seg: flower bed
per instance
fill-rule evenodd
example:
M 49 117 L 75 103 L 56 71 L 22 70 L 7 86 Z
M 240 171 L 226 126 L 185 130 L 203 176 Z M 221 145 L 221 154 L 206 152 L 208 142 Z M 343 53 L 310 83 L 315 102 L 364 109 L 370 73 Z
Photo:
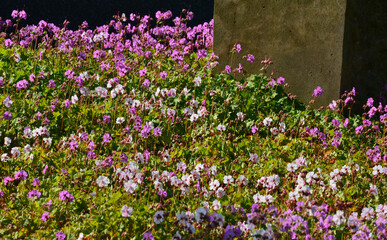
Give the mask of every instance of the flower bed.
M 346 112 L 356 100 L 355 88 L 325 108 L 316 110 L 302 104 L 284 91 L 286 79 L 266 73 L 271 63 L 268 58 L 260 63 L 250 53 L 236 70 L 227 65 L 223 74 L 211 74 L 217 63 L 212 48 L 213 21 L 191 28 L 185 24 L 194 16 L 192 12 L 183 12 L 181 17 L 173 18 L 173 27 L 163 23 L 172 17 L 170 12 L 158 12 L 153 20 L 150 16 L 117 16 L 108 24 L 90 31 L 85 21 L 76 32 L 42 21 L 37 25 L 18 29 L 18 23 L 27 16 L 21 11 L 13 11 L 11 20 L 3 22 L 0 43 L 0 97 L 1 103 L 0 136 L 0 179 L 3 183 L 0 188 L 0 235 L 8 239 L 301 239 L 386 239 L 387 194 L 386 181 L 386 142 L 387 107 L 368 100 L 363 117 Z M 243 64 L 256 64 L 262 71 L 260 75 L 244 76 Z M 319 97 L 324 90 L 317 87 L 311 98 Z M 242 46 L 236 44 L 233 53 L 238 54 Z M 156 27 L 150 27 L 151 21 L 156 21 Z

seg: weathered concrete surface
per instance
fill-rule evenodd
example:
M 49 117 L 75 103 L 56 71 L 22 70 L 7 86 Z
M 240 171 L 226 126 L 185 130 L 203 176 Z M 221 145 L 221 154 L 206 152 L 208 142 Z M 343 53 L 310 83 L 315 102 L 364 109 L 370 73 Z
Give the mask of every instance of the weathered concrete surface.
M 234 55 L 232 64 L 235 68 L 240 61 L 249 73 L 258 73 L 261 66 L 259 61 L 269 56 L 274 63 L 275 76 L 283 76 L 290 85 L 289 91 L 298 96 L 303 102 L 311 101 L 314 88 L 319 85 L 324 89 L 324 94 L 316 100 L 316 106 L 325 105 L 338 98 L 345 87 L 350 88 L 351 81 L 347 80 L 344 85 L 342 79 L 342 67 L 344 62 L 349 69 L 353 67 L 343 60 L 344 37 L 347 0 L 299 0 L 295 1 L 279 0 L 215 0 L 214 11 L 214 52 L 220 57 L 218 70 L 223 70 L 225 65 L 230 64 L 231 56 L 230 51 L 236 41 L 242 45 L 242 52 Z M 248 53 L 254 54 L 256 59 L 254 65 L 241 58 Z M 350 49 L 346 47 L 348 55 L 354 57 Z M 351 4 L 353 8 L 361 9 L 360 5 L 355 7 Z M 364 51 L 356 45 L 357 51 Z

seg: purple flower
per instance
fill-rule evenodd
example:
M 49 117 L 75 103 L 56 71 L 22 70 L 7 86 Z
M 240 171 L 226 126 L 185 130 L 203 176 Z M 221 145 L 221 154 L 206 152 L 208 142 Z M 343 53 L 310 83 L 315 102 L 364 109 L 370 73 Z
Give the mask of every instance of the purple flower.
M 332 120 L 332 124 L 334 127 L 338 127 L 340 125 L 340 121 L 336 119 L 334 119 Z
M 13 10 L 11 14 L 12 19 L 13 18 L 17 18 L 19 13 L 18 10 Z
M 3 114 L 4 119 L 6 120 L 10 120 L 12 116 L 12 113 L 11 113 L 7 111 Z
M 281 77 L 280 76 L 277 80 L 277 84 L 279 85 L 283 85 L 285 82 L 285 78 Z
M 109 143 L 112 138 L 111 137 L 109 133 L 107 133 L 103 135 L 103 142 L 105 143 Z
M 252 63 L 256 60 L 255 59 L 254 55 L 250 54 L 248 54 L 247 61 L 251 63 Z
M 63 240 L 67 237 L 66 236 L 62 231 L 60 231 L 56 233 L 56 239 L 59 240 Z
M 88 133 L 86 132 L 82 132 L 80 135 L 81 140 L 85 141 L 86 140 L 88 139 Z
M 47 221 L 49 217 L 49 213 L 48 212 L 44 212 L 41 217 L 41 220 L 45 222 L 46 221 Z
M 95 145 L 93 141 L 91 141 L 88 146 L 88 149 L 91 151 L 95 149 Z
M 168 197 L 167 196 L 167 192 L 163 190 L 160 190 L 158 193 L 158 195 L 164 198 Z
M 39 198 L 41 196 L 41 192 L 37 190 L 33 190 L 28 193 L 28 198 L 33 198 L 34 197 Z
M 141 133 L 143 138 L 144 136 L 144 138 L 148 137 L 149 134 L 152 129 L 151 126 L 150 126 L 146 124 L 142 127 Z
M 165 79 L 167 77 L 167 73 L 164 71 L 160 73 L 160 77 L 161 79 Z M 152 237 L 153 237 L 153 236 L 152 235 Z
M 1 198 L 4 194 L 2 190 L 0 188 L 0 196 Z
M 313 96 L 315 97 L 319 97 L 323 94 L 324 90 L 319 86 L 317 86 L 314 90 Z
M 157 127 L 153 129 L 153 135 L 157 137 L 160 136 L 161 136 L 162 132 L 160 128 Z
M 108 115 L 104 115 L 104 117 L 103 121 L 107 124 L 111 121 L 111 119 Z
M 71 194 L 67 191 L 62 191 L 59 193 L 59 197 L 62 201 L 73 202 L 74 198 L 72 194 Z
M 48 169 L 48 165 L 45 165 L 45 166 L 42 172 L 43 174 L 47 174 L 46 173 Z
M 4 178 L 3 181 L 5 186 L 14 179 L 11 178 L 11 177 L 8 176 Z
M 361 134 L 363 130 L 363 126 L 359 126 L 355 128 L 355 133 L 357 134 Z
M 16 84 L 17 89 L 23 89 L 27 88 L 29 83 L 28 82 L 28 81 L 24 79 L 25 80 L 18 81 Z
M 71 101 L 68 99 L 67 98 L 64 102 L 64 106 L 67 108 L 70 108 L 71 104 Z
M 55 81 L 53 80 L 49 80 L 48 88 L 53 88 L 54 90 L 55 86 Z
M 367 106 L 371 108 L 372 107 L 373 107 L 374 102 L 373 98 L 368 98 L 367 102 Z
M 69 145 L 70 145 L 70 150 L 76 150 L 76 147 L 77 149 L 79 145 L 78 145 L 77 141 L 71 141 Z
M 23 170 L 19 170 L 21 171 L 16 172 L 14 176 L 15 179 L 19 179 L 20 178 L 22 180 L 26 179 L 28 176 L 27 172 Z
M 149 87 L 150 83 L 151 82 L 147 79 L 145 79 L 143 83 L 143 86 L 147 88 Z
M 91 159 L 95 159 L 97 157 L 95 152 L 91 151 L 89 151 L 87 155 L 87 158 Z
M 31 184 L 35 187 L 36 187 L 40 186 L 40 182 L 38 178 L 34 178 L 33 180 L 33 184 Z
M 19 12 L 18 15 L 20 18 L 26 20 L 27 19 L 27 15 L 25 11 L 23 10 Z
M 154 238 L 153 234 L 150 232 L 145 232 L 143 235 L 143 240 L 153 240 Z
M 225 68 L 225 72 L 228 74 L 232 73 L 231 72 L 231 67 L 228 65 L 226 65 Z

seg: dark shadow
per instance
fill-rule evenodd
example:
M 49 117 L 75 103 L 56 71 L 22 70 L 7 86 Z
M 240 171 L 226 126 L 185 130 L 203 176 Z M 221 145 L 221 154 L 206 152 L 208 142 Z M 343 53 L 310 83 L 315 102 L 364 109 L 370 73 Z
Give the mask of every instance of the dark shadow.
M 117 12 L 125 13 L 128 18 L 130 13 L 138 13 L 142 15 L 149 14 L 154 17 L 157 10 L 171 10 L 173 14 L 173 18 L 180 15 L 182 9 L 189 9 L 194 12 L 194 19 L 188 23 L 189 26 L 194 26 L 205 22 L 209 22 L 213 17 L 214 2 L 207 0 L 1 0 L 0 15 L 3 20 L 11 18 L 11 13 L 13 9 L 25 10 L 28 15 L 27 21 L 23 21 L 27 24 L 36 24 L 41 20 L 45 20 L 53 23 L 58 26 L 62 24 L 66 18 L 70 23 L 69 28 L 75 30 L 86 20 L 89 24 L 90 28 L 94 28 L 108 23 Z
M 355 109 L 358 113 L 362 111 L 362 105 L 364 105 L 369 97 L 373 97 L 376 103 L 376 108 L 379 100 L 386 105 L 387 91 L 387 0 L 376 0 L 372 1 L 366 0 L 347 0 L 347 5 L 345 21 L 343 52 L 342 78 L 341 91 L 350 90 L 355 87 L 357 92 Z

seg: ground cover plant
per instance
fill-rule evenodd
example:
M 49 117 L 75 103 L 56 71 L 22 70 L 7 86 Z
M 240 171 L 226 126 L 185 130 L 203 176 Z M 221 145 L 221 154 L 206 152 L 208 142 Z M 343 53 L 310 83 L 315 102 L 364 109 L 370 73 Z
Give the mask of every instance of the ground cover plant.
M 89 30 L 86 22 L 76 31 L 68 30 L 65 23 L 61 28 L 44 21 L 20 29 L 17 24 L 28 16 L 24 11 L 14 10 L 11 19 L 1 20 L 0 51 L 0 156 L 0 239 L 386 239 L 387 196 L 386 181 L 386 139 L 387 107 L 370 99 L 364 105 L 364 115 L 354 115 L 349 111 L 356 98 L 356 89 L 346 92 L 343 97 L 320 109 L 313 109 L 314 99 L 325 93 L 317 86 L 307 107 L 285 92 L 285 78 L 270 72 L 270 59 L 258 60 L 250 54 L 234 69 L 228 65 L 221 74 L 213 74 L 218 59 L 212 52 L 213 21 L 192 28 L 185 25 L 193 16 L 193 12 L 183 11 L 181 16 L 173 18 L 171 12 L 159 12 L 154 16 L 123 15 L 114 17 L 108 25 Z M 246 76 L 242 68 L 247 64 L 256 64 L 257 75 Z M 232 54 L 239 54 L 242 46 L 236 43 Z

